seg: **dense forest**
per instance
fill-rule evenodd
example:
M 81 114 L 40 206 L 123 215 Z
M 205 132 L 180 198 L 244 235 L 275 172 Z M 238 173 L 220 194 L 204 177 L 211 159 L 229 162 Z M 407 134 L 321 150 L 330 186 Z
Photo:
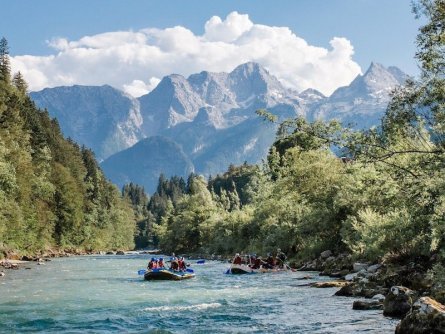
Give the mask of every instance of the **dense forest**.
M 27 95 L 27 85 L 20 72 L 11 77 L 9 53 L 7 40 L 3 38 L 0 42 L 0 257 L 16 252 L 23 254 L 34 254 L 51 250 L 80 250 L 129 249 L 134 246 L 135 216 L 129 202 L 123 199 L 118 189 L 105 178 L 91 150 L 79 146 L 73 141 L 62 136 L 57 120 L 51 119 L 46 111 L 37 109 L 34 104 Z
M 229 254 L 244 251 L 264 254 L 279 247 L 296 258 L 305 259 L 317 256 L 323 251 L 328 249 L 338 252 L 348 252 L 363 260 L 380 261 L 390 258 L 435 258 L 430 273 L 437 281 L 445 277 L 444 263 L 445 257 L 445 88 L 445 8 L 442 1 L 419 1 L 414 9 L 417 15 L 423 15 L 426 21 L 417 38 L 418 51 L 416 55 L 421 72 L 418 80 L 412 79 L 392 93 L 392 98 L 380 127 L 358 132 L 341 127 L 339 123 L 318 121 L 310 123 L 300 118 L 285 121 L 279 125 L 276 141 L 270 149 L 267 159 L 262 166 L 231 166 L 225 174 L 207 180 L 192 174 L 187 182 L 177 177 L 168 180 L 161 176 L 157 191 L 148 202 L 148 217 L 140 228 L 141 239 L 156 245 L 166 251 Z M 263 109 L 257 112 L 267 122 L 275 122 L 276 118 Z M 341 158 L 332 152 L 341 152 Z

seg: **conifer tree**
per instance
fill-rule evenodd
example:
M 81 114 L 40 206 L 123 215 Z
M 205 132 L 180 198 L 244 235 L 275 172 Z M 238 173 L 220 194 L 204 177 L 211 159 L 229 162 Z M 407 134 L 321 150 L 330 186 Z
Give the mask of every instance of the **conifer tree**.
M 10 82 L 11 72 L 10 65 L 9 52 L 9 48 L 8 43 L 5 37 L 1 37 L 3 38 L 0 41 L 0 81 L 6 82 L 8 83 Z
M 18 90 L 20 92 L 24 94 L 26 94 L 28 89 L 28 86 L 23 76 L 20 71 L 16 73 L 13 78 L 13 84 Z

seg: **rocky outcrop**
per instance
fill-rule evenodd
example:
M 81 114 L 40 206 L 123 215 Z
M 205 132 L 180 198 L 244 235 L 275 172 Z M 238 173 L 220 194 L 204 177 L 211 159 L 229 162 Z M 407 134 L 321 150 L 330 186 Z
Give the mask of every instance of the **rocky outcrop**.
M 381 301 L 377 300 L 357 300 L 359 301 L 354 301 L 353 305 L 353 309 L 356 310 L 379 310 L 383 309 L 383 304 Z
M 320 288 L 329 288 L 336 287 L 334 288 L 344 287 L 350 284 L 349 282 L 343 281 L 329 281 L 325 282 L 318 282 L 310 284 L 311 287 Z
M 19 261 L 17 260 L 8 261 L 10 260 L 5 260 L 0 262 L 0 267 L 3 267 L 5 269 L 19 269 L 18 263 L 15 263 Z
M 383 304 L 384 308 L 383 314 L 386 316 L 399 317 L 403 317 L 410 311 L 415 299 L 416 295 L 414 291 L 402 286 L 393 286 L 390 290 L 385 299 Z
M 352 258 L 350 254 L 344 253 L 338 255 L 334 255 L 331 250 L 326 250 L 320 254 L 320 257 L 302 265 L 299 270 L 304 271 L 320 271 L 320 275 L 325 276 L 339 277 L 343 277 L 347 274 L 353 269 L 353 265 Z
M 445 333 L 445 306 L 439 303 L 433 299 L 428 297 L 422 297 L 414 304 L 412 310 L 398 325 L 395 332 L 397 334 L 424 334 Z

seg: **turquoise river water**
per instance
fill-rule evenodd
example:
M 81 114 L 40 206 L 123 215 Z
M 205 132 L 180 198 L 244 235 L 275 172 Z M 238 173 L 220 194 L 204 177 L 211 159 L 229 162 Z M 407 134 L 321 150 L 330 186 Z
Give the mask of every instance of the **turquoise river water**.
M 30 265 L 32 270 L 6 271 L 7 276 L 0 278 L 0 333 L 7 333 L 150 333 L 154 334 L 175 333 L 393 333 L 397 321 L 382 316 L 380 311 L 352 311 L 352 298 L 332 297 L 336 289 L 318 289 L 300 286 L 308 282 L 297 279 L 309 273 L 297 272 L 235 276 L 224 274 L 228 264 L 210 261 L 203 265 L 193 265 L 197 277 L 183 281 L 144 281 L 142 276 L 137 275 L 138 269 L 145 268 L 149 255 L 133 255 L 120 256 L 89 256 L 55 259 L 43 266 Z

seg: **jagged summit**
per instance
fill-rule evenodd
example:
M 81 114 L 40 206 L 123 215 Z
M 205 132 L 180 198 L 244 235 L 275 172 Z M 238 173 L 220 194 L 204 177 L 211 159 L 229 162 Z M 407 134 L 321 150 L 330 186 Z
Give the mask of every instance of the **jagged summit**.
M 284 87 L 276 77 L 258 63 L 250 62 L 238 66 L 229 73 L 203 71 L 186 77 L 176 74 L 165 76 L 154 90 L 138 99 L 131 98 L 124 93 L 106 85 L 99 87 L 78 86 L 54 88 L 31 94 L 37 105 L 48 109 L 51 115 L 57 117 L 65 135 L 73 137 L 76 141 L 92 148 L 100 159 L 117 152 L 125 153 L 131 145 L 145 138 L 140 146 L 136 146 L 127 154 L 112 155 L 104 161 L 108 175 L 117 183 L 131 181 L 136 182 L 138 175 L 147 175 L 147 170 L 142 164 L 148 164 L 157 171 L 174 171 L 176 154 L 182 162 L 181 174 L 194 166 L 196 172 L 205 175 L 223 172 L 229 164 L 256 163 L 262 160 L 275 139 L 276 125 L 264 124 L 254 112 L 263 107 L 278 116 L 280 121 L 300 115 L 310 119 L 337 119 L 346 124 L 354 124 L 359 128 L 366 128 L 378 124 L 389 100 L 389 93 L 394 87 L 403 83 L 407 77 L 399 68 L 372 63 L 364 74 L 357 76 L 349 86 L 339 88 L 329 98 L 312 88 L 299 93 Z M 142 180 L 146 189 L 151 189 L 158 178 L 153 176 Z
M 404 83 L 406 76 L 401 70 L 395 67 L 387 68 L 380 64 L 372 62 L 368 69 L 363 75 L 359 75 L 353 80 L 349 86 L 338 88 L 330 97 L 331 100 L 353 98 L 360 96 L 362 98 L 386 98 L 392 89 Z
M 326 96 L 319 91 L 315 89 L 309 88 L 298 94 L 298 97 L 306 103 L 311 103 L 322 100 L 326 98 Z
M 98 159 L 103 159 L 134 144 L 143 137 L 141 130 L 142 119 L 138 100 L 119 90 L 108 85 L 98 86 L 91 86 L 76 85 L 47 88 L 39 92 L 31 92 L 30 96 L 38 106 L 46 108 L 51 116 L 57 118 L 65 136 L 73 138 L 77 142 L 93 149 Z

